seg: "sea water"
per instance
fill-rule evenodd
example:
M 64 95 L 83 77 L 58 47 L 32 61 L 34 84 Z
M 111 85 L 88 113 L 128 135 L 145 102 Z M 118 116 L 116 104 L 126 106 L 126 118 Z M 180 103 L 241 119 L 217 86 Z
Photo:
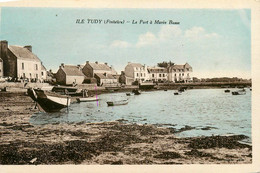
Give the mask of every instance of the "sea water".
M 207 136 L 216 135 L 241 134 L 249 137 L 248 143 L 251 143 L 251 92 L 248 88 L 245 95 L 231 95 L 232 89 L 230 93 L 225 93 L 223 89 L 193 89 L 191 90 L 187 90 L 180 95 L 174 95 L 175 90 L 161 91 L 156 91 L 144 92 L 140 95 L 136 95 L 128 96 L 124 93 L 114 93 L 98 95 L 99 101 L 91 102 L 84 102 L 71 104 L 68 110 L 65 109 L 58 113 L 36 113 L 31 117 L 30 122 L 35 125 L 41 125 L 51 123 L 69 123 L 84 122 L 88 123 L 97 122 L 106 122 L 110 121 L 121 120 L 127 123 L 148 124 L 155 124 L 160 126 L 171 127 L 178 130 L 186 126 L 191 126 L 192 130 L 187 130 L 176 134 L 177 136 L 182 137 Z M 113 106 L 107 106 L 107 101 L 122 100 L 127 98 L 129 101 L 127 105 Z

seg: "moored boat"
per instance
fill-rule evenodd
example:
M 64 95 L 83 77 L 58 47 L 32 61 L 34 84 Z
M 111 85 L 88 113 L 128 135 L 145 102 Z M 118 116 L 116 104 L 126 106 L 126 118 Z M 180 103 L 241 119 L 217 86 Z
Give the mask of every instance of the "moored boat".
M 126 93 L 126 96 L 131 96 L 131 93 Z
M 226 93 L 229 93 L 231 91 L 228 89 L 223 91 Z
M 141 93 L 141 91 L 137 89 L 134 89 L 132 92 L 136 95 L 140 95 Z
M 38 103 L 42 109 L 46 112 L 55 112 L 59 111 L 64 108 L 68 107 L 70 104 L 70 98 L 66 96 L 62 96 L 52 92 L 48 92 L 38 89 L 28 89 L 28 94 L 32 99 Z
M 96 97 L 84 97 L 82 98 L 78 98 L 76 99 L 78 103 L 79 102 L 91 102 L 100 100 Z
M 233 90 L 232 95 L 245 95 L 246 93 L 247 92 L 243 89 L 243 90 L 234 91 Z
M 117 101 L 107 101 L 108 106 L 115 106 L 120 105 L 124 105 L 128 104 L 128 100 L 121 100 Z
M 174 92 L 174 95 L 181 95 L 181 92 Z

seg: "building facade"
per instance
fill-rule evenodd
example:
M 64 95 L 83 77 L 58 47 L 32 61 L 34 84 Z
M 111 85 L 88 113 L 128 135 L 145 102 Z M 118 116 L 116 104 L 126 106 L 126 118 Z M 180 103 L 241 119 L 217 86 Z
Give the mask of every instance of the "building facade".
M 55 76 L 56 78 L 56 82 L 63 85 L 71 85 L 82 84 L 85 78 L 84 74 L 82 72 L 82 67 L 79 65 L 65 65 L 62 63 L 57 72 Z
M 32 46 L 27 46 L 21 47 L 23 46 L 18 46 L 8 45 L 8 42 L 4 40 L 0 42 L 0 57 L 3 61 L 3 66 L 4 76 L 19 79 L 26 79 L 33 80 L 37 81 L 43 78 L 42 73 L 42 67 L 41 69 L 42 64 L 41 60 L 32 52 Z M 46 69 L 45 72 L 46 74 Z
M 127 85 L 132 85 L 136 80 L 140 83 L 145 82 L 143 81 L 163 82 L 167 82 L 165 81 L 172 82 L 181 82 L 185 83 L 193 81 L 192 80 L 192 67 L 187 63 L 183 65 L 168 65 L 164 67 L 160 67 L 156 66 L 152 67 L 148 67 L 139 63 L 130 63 L 130 61 L 126 67 L 125 66 L 125 71 L 122 72 L 120 77 L 120 81 L 121 83 L 125 83 Z
M 83 74 L 89 79 L 96 79 L 98 85 L 100 86 L 113 85 L 117 85 L 118 83 L 118 81 L 116 77 L 117 75 L 117 73 L 112 66 L 110 66 L 106 63 L 101 63 L 97 62 L 97 61 L 93 63 L 88 61 L 86 61 L 86 63 L 82 70 Z
M 145 65 L 143 65 L 139 63 L 133 63 L 129 62 L 127 66 L 126 65 L 124 73 L 125 77 L 125 84 L 128 85 L 132 85 L 132 83 L 136 81 L 141 82 L 145 81 L 149 79 L 148 71 L 147 70 L 147 66 Z
M 167 69 L 162 67 L 148 67 L 149 79 L 150 80 L 154 81 L 152 82 L 156 82 L 167 81 L 168 80 L 168 76 Z
M 192 80 L 192 73 L 193 71 L 191 66 L 187 63 L 183 64 L 185 65 L 173 65 L 169 67 L 168 68 L 168 80 L 172 82 L 185 82 L 183 83 L 191 82 Z
M 112 86 L 118 83 L 117 77 L 116 79 L 112 74 L 103 73 L 105 74 L 99 73 L 95 73 L 94 77 L 97 79 L 97 85 L 100 86 Z

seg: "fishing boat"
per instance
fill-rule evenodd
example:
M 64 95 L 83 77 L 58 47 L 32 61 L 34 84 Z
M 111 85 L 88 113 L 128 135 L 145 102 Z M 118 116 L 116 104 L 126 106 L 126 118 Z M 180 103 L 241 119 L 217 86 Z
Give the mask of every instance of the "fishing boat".
M 134 89 L 132 92 L 136 95 L 140 95 L 141 93 L 141 91 L 137 89 Z
M 131 93 L 126 93 L 126 96 L 131 96 Z
M 128 100 L 121 100 L 117 101 L 107 101 L 108 106 L 115 106 L 120 105 L 124 105 L 128 104 Z
M 82 98 L 78 98 L 76 99 L 78 103 L 79 102 L 91 102 L 100 100 L 96 97 L 84 97 Z
M 226 93 L 229 93 L 231 91 L 228 89 L 223 91 Z
M 174 92 L 174 95 L 181 95 L 181 92 Z
M 55 93 L 51 92 L 44 91 L 40 89 L 28 89 L 27 91 L 29 96 L 42 108 L 45 112 L 57 112 L 64 108 L 68 107 L 70 104 L 70 97 L 66 96 L 59 95 Z
M 232 95 L 245 95 L 246 93 L 247 92 L 243 89 L 243 90 L 234 91 L 233 90 Z

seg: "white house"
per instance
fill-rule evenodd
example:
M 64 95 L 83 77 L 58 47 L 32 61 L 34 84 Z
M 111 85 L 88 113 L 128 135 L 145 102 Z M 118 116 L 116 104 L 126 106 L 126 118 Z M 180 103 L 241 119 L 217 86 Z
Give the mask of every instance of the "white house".
M 149 77 L 149 79 L 155 82 L 160 81 L 158 82 L 162 81 L 166 81 L 168 80 L 168 76 L 167 69 L 162 67 L 148 67 Z
M 184 83 L 191 82 L 192 80 L 192 67 L 187 63 L 183 64 L 185 65 L 173 65 L 169 67 L 168 66 L 168 71 L 169 75 L 168 76 L 168 80 L 174 82 L 186 82 Z
M 129 62 L 125 68 L 125 81 L 126 85 L 130 85 L 135 81 L 141 82 L 145 81 L 149 79 L 148 71 L 147 70 L 147 66 L 145 65 L 143 65 L 139 63 L 133 63 Z

